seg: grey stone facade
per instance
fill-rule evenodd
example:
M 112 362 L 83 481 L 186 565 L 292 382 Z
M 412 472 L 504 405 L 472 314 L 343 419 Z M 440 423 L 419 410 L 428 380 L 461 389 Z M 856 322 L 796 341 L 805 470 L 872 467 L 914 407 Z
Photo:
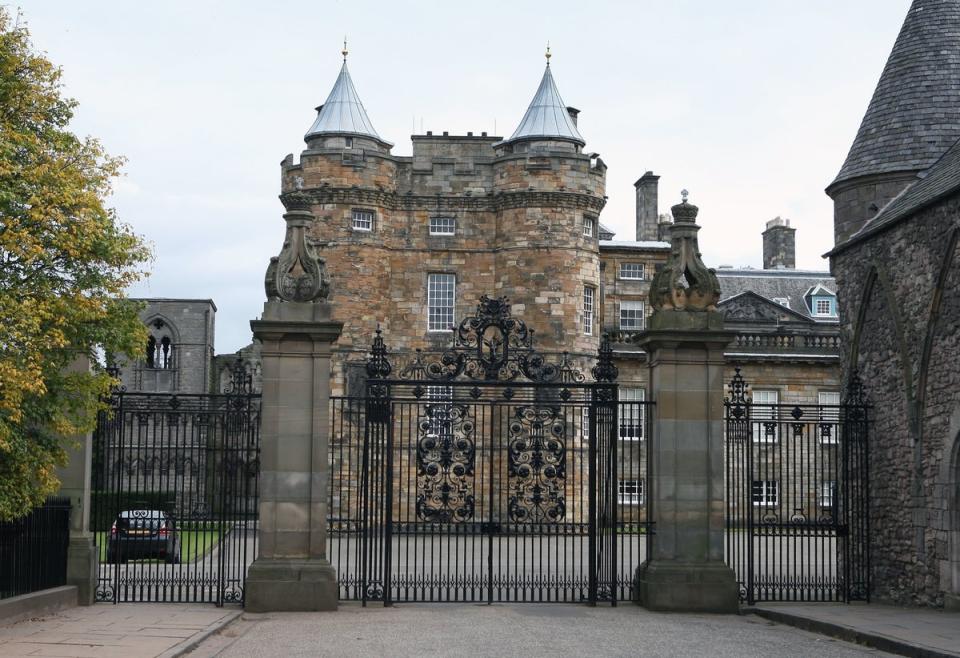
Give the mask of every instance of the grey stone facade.
M 914 0 L 844 167 L 828 191 L 834 201 L 837 244 L 831 253 L 831 267 L 837 279 L 847 378 L 857 372 L 873 405 L 870 452 L 870 500 L 872 588 L 875 598 L 896 603 L 960 607 L 960 371 L 956 368 L 960 346 L 960 299 L 955 292 L 960 284 L 960 148 L 954 143 L 960 134 L 960 91 L 956 73 L 960 63 L 960 45 L 954 37 L 960 28 L 960 3 L 956 0 Z
M 957 368 L 957 356 L 960 352 L 960 300 L 953 291 L 960 289 L 960 256 L 957 237 L 960 232 L 960 191 L 876 236 L 851 245 L 833 255 L 833 267 L 837 278 L 850 368 L 856 368 L 874 404 L 871 452 L 871 544 L 874 594 L 880 599 L 903 603 L 943 606 L 948 597 L 960 594 L 960 515 L 958 508 L 960 457 L 960 372 Z
M 149 331 L 150 339 L 142 354 L 127 356 L 121 363 L 121 379 L 128 391 L 151 392 L 207 393 L 212 383 L 211 363 L 214 355 L 214 342 L 216 306 L 211 299 L 182 299 L 155 298 L 137 300 L 146 304 L 140 316 Z

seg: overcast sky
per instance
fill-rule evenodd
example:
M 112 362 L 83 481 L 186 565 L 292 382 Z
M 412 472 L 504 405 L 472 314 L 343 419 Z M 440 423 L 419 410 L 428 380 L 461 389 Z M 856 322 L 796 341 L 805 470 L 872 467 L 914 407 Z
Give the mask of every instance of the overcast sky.
M 304 148 L 303 136 L 338 75 L 343 36 L 348 35 L 350 73 L 376 130 L 403 156 L 411 153 L 410 133 L 484 131 L 509 136 L 521 118 L 543 74 L 545 42 L 551 41 L 553 73 L 565 103 L 582 109 L 578 125 L 590 151 L 598 152 L 607 164 L 607 205 L 600 218 L 623 239 L 634 239 L 634 181 L 647 169 L 660 175 L 661 213 L 677 202 L 684 187 L 700 209 L 700 245 L 708 265 L 761 266 L 761 233 L 767 220 L 783 215 L 797 228 L 797 266 L 806 269 L 827 269 L 821 255 L 832 246 L 832 205 L 823 191 L 839 170 L 909 6 L 909 0 L 683 0 L 492 2 L 364 2 L 359 0 L 300 2 L 117 2 L 32 0 L 20 5 L 36 46 L 63 68 L 66 93 L 81 102 L 72 128 L 101 138 L 109 152 L 129 158 L 113 200 L 120 216 L 153 244 L 152 278 L 132 291 L 135 296 L 213 298 L 217 305 L 217 352 L 232 352 L 250 341 L 249 320 L 260 313 L 264 296 L 262 280 L 269 257 L 279 252 L 284 229 L 278 196 L 281 159 Z

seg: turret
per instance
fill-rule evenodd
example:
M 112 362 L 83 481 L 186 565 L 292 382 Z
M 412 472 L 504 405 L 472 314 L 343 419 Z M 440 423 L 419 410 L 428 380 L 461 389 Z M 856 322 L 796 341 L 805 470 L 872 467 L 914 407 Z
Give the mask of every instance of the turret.
M 325 102 L 316 108 L 318 116 L 304 137 L 309 148 L 372 148 L 388 153 L 393 144 L 382 139 L 374 128 L 360 99 L 355 88 L 347 66 L 347 50 L 345 41 L 343 52 L 343 63 L 337 79 Z
M 857 232 L 883 207 L 943 155 L 960 136 L 960 87 L 956 83 L 960 74 L 960 0 L 914 0 L 888 60 L 849 153 L 838 175 L 826 190 L 835 203 L 835 243 L 840 244 Z
M 345 45 L 340 71 L 324 103 L 317 108 L 317 116 L 305 134 L 306 149 L 301 152 L 299 162 L 290 154 L 281 162 L 281 199 L 287 212 L 285 219 L 296 216 L 305 233 L 305 245 L 344 244 L 347 248 L 329 249 L 318 245 L 318 251 L 325 260 L 331 283 L 329 298 L 340 317 L 354 319 L 345 329 L 338 343 L 342 348 L 367 347 L 369 329 L 390 316 L 389 290 L 378 284 L 389 278 L 388 258 L 384 255 L 394 228 L 393 205 L 385 199 L 396 190 L 398 161 L 390 152 L 392 145 L 378 134 L 356 90 L 347 65 L 347 53 Z
M 599 216 L 605 202 L 605 166 L 596 153 L 583 153 L 585 141 L 578 128 L 578 110 L 563 102 L 553 76 L 548 48 L 546 66 L 534 97 L 511 137 L 495 145 L 493 188 L 497 209 L 496 289 L 511 300 L 515 312 L 537 333 L 539 346 L 548 351 L 565 349 L 576 355 L 594 355 L 599 341 L 600 327 Z
M 511 137 L 496 146 L 505 152 L 519 153 L 530 151 L 571 151 L 579 153 L 585 142 L 578 129 L 577 120 L 580 110 L 565 104 L 561 98 L 551 72 L 550 63 L 551 54 L 548 46 L 546 54 L 547 64 L 540 84 L 523 118 Z

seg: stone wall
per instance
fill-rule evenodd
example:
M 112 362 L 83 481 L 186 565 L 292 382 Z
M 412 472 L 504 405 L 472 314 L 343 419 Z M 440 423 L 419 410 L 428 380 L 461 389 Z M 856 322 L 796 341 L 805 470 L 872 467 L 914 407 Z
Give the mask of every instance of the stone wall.
M 381 323 L 389 350 L 410 355 L 414 349 L 441 351 L 453 340 L 448 331 L 427 331 L 427 282 L 430 274 L 444 273 L 456 276 L 455 323 L 472 314 L 481 294 L 507 296 L 514 314 L 536 331 L 536 345 L 546 354 L 568 351 L 584 364 L 595 356 L 599 340 L 599 320 L 588 334 L 582 327 L 583 289 L 599 283 L 599 252 L 596 223 L 605 202 L 605 166 L 600 161 L 549 142 L 519 153 L 497 146 L 500 137 L 432 135 L 413 136 L 413 157 L 394 157 L 383 148 L 347 148 L 330 140 L 313 140 L 297 164 L 290 155 L 282 164 L 282 195 L 307 195 L 316 220 L 309 235 L 325 262 L 332 282 L 330 300 L 336 318 L 346 323 L 332 364 L 335 393 L 344 393 L 351 366 L 364 360 L 376 326 Z M 451 236 L 430 235 L 430 217 L 453 217 L 456 233 Z M 352 229 L 353 210 L 373 211 L 374 218 L 371 232 Z M 595 223 L 591 236 L 583 235 L 584 218 Z
M 850 363 L 857 367 L 873 406 L 870 453 L 871 477 L 870 501 L 872 586 L 877 599 L 907 604 L 943 605 L 946 594 L 960 585 L 960 555 L 950 545 L 960 531 L 956 497 L 957 464 L 949 462 L 955 451 L 957 424 L 960 412 L 960 371 L 957 367 L 960 341 L 960 249 L 957 243 L 960 194 L 955 194 L 883 231 L 853 244 L 833 256 L 832 264 L 839 288 L 840 311 Z
M 882 208 L 916 179 L 916 172 L 896 172 L 885 174 L 864 176 L 832 186 L 827 191 L 834 202 L 835 245 L 848 239 Z
M 211 300 L 165 299 L 149 299 L 145 308 L 139 315 L 158 344 L 163 337 L 170 337 L 172 344 L 171 361 L 167 363 L 156 362 L 153 367 L 149 366 L 143 354 L 129 356 L 121 361 L 121 378 L 128 391 L 195 393 L 208 393 L 211 385 L 211 361 L 213 357 L 216 307 Z

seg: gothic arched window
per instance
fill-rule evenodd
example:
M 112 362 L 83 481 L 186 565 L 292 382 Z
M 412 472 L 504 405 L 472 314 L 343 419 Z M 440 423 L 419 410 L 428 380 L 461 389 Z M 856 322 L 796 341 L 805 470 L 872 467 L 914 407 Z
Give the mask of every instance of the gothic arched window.
M 148 328 L 150 332 L 146 347 L 145 362 L 147 368 L 164 369 L 174 369 L 175 346 L 172 329 L 164 320 L 158 318 L 149 323 Z

